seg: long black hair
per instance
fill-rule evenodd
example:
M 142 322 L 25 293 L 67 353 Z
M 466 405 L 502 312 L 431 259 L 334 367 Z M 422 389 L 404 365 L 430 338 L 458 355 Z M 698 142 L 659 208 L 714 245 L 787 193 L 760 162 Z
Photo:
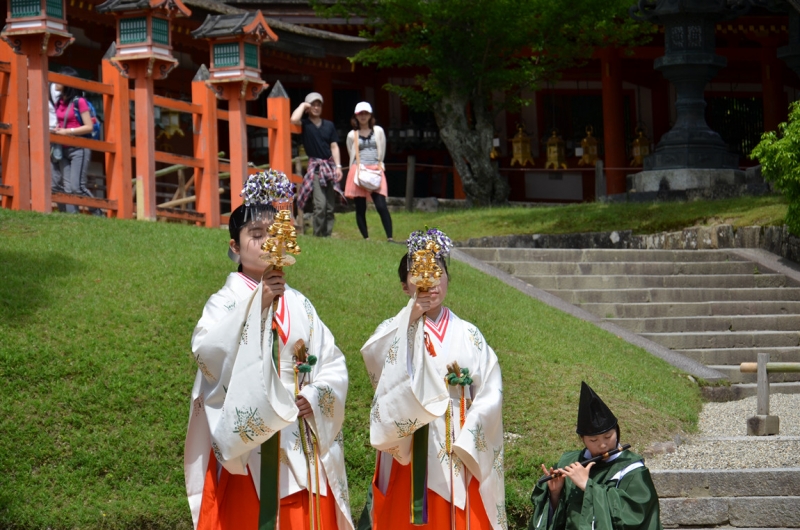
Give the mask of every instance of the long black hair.
M 62 91 L 60 97 L 61 100 L 68 104 L 76 97 L 84 97 L 83 91 L 75 88 L 62 85 Z M 79 77 L 77 70 L 69 66 L 61 67 L 60 74 L 75 77 Z

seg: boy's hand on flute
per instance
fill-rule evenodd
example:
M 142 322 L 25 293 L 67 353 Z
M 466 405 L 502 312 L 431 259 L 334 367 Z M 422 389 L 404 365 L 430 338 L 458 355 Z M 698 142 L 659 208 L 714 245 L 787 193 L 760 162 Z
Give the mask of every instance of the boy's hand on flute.
M 552 505 L 555 507 L 558 503 L 565 481 L 564 475 L 557 469 L 551 468 L 548 470 L 543 463 L 541 466 L 545 475 L 548 475 L 554 477 L 548 481 L 548 488 Z
M 584 491 L 589 478 L 591 468 L 595 465 L 595 462 L 590 462 L 585 467 L 578 462 L 574 462 L 562 470 L 565 475 L 580 489 Z

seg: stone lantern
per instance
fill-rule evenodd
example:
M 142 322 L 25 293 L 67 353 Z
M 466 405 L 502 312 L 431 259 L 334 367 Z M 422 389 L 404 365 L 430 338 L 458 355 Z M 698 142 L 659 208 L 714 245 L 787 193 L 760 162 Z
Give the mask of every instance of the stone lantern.
M 269 85 L 261 79 L 260 56 L 260 45 L 266 41 L 276 42 L 279 37 L 270 29 L 260 10 L 239 15 L 209 15 L 201 26 L 191 33 L 195 39 L 205 39 L 209 42 L 211 66 L 206 84 L 215 92 L 218 98 L 229 101 L 229 135 L 231 173 L 230 177 L 231 195 L 231 208 L 235 209 L 242 202 L 237 191 L 242 189 L 248 175 L 248 149 L 246 119 L 246 102 L 256 98 Z
M 630 8 L 630 15 L 636 20 L 652 22 L 664 26 L 665 55 L 655 60 L 654 66 L 674 85 L 677 94 L 676 119 L 673 128 L 662 137 L 653 154 L 644 160 L 644 172 L 634 176 L 634 186 L 637 191 L 658 191 L 660 182 L 665 178 L 671 189 L 709 188 L 716 182 L 734 184 L 745 176 L 738 171 L 738 155 L 729 151 L 721 136 L 709 128 L 705 120 L 704 90 L 706 85 L 727 62 L 725 58 L 715 54 L 715 24 L 720 21 L 735 18 L 743 14 L 751 7 L 746 0 L 638 0 L 637 5 Z
M 179 16 L 191 16 L 191 11 L 179 0 L 109 0 L 97 6 L 98 13 L 113 13 L 117 19 L 117 35 L 114 54 L 109 60 L 125 77 L 134 80 L 135 126 L 136 192 L 137 220 L 156 220 L 155 157 L 154 80 L 164 79 L 177 64 L 177 60 L 172 56 L 171 35 L 171 20 Z
M 67 28 L 65 0 L 8 0 L 6 25 L 0 33 L 0 38 L 6 41 L 16 54 L 26 56 L 27 60 L 16 73 L 24 83 L 27 78 L 28 98 L 28 112 L 13 126 L 25 131 L 19 138 L 29 137 L 30 166 L 12 175 L 4 175 L 4 180 L 15 188 L 15 207 L 43 212 L 51 212 L 50 142 L 49 138 L 48 85 L 49 57 L 60 55 L 74 40 Z M 29 168 L 38 168 L 31 172 Z

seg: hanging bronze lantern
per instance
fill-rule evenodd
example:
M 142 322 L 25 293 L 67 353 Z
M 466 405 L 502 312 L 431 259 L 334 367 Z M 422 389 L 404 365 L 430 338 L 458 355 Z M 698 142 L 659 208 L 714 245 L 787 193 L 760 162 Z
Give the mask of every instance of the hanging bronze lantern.
M 643 166 L 644 158 L 650 154 L 650 140 L 644 133 L 641 127 L 637 127 L 636 131 L 637 136 L 632 143 L 632 158 L 630 164 L 633 167 L 639 166 L 639 167 Z
M 497 138 L 493 138 L 493 142 L 492 149 L 490 153 L 490 159 L 493 160 L 497 160 L 500 156 L 500 154 L 497 148 L 499 145 L 499 139 Z
M 581 166 L 593 166 L 596 164 L 598 157 L 598 140 L 593 135 L 593 127 L 589 124 L 586 128 L 587 136 L 581 141 L 582 155 L 578 165 Z
M 553 130 L 551 136 L 547 142 L 547 161 L 544 168 L 546 169 L 552 166 L 552 169 L 567 168 L 566 161 L 565 144 L 561 137 L 557 135 L 557 130 Z
M 531 154 L 531 138 L 523 130 L 522 126 L 518 125 L 518 133 L 510 140 L 512 143 L 512 150 L 513 156 L 510 164 L 512 167 L 516 163 L 523 167 L 530 163 L 532 166 L 535 165 L 535 161 Z

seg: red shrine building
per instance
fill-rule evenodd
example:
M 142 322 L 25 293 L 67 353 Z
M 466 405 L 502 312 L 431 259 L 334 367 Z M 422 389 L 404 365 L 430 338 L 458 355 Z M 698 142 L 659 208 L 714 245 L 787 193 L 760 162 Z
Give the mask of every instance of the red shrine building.
M 356 102 L 371 102 L 377 122 L 387 130 L 389 195 L 404 196 L 407 158 L 416 155 L 416 197 L 464 198 L 460 180 L 439 137 L 433 114 L 415 112 L 382 88 L 386 83 L 411 84 L 416 72 L 406 69 L 380 69 L 351 64 L 348 58 L 370 43 L 358 37 L 360 20 L 318 19 L 306 1 L 287 0 L 259 3 L 248 0 L 174 0 L 160 4 L 155 0 L 3 0 L 8 32 L 17 17 L 36 12 L 40 4 L 64 6 L 50 19 L 65 20 L 66 48 L 49 52 L 48 71 L 56 73 L 64 66 L 74 67 L 85 81 L 102 82 L 105 62 L 114 60 L 111 47 L 134 33 L 121 34 L 121 25 L 130 9 L 159 4 L 162 13 L 176 3 L 185 7 L 169 17 L 167 42 L 172 59 L 163 76 L 152 76 L 151 99 L 129 98 L 130 111 L 107 116 L 106 95 L 84 88 L 106 131 L 128 114 L 128 140 L 139 160 L 155 153 L 149 163 L 157 172 L 186 163 L 188 172 L 157 180 L 146 194 L 151 205 L 133 210 L 154 218 L 157 205 L 174 203 L 182 187 L 186 200 L 189 180 L 202 181 L 203 162 L 220 153 L 219 182 L 212 178 L 209 190 L 219 185 L 222 204 L 213 216 L 224 215 L 238 199 L 230 191 L 249 167 L 272 163 L 279 143 L 284 166 L 300 154 L 297 135 L 274 137 L 279 119 L 269 116 L 270 91 L 278 85 L 289 109 L 296 107 L 310 90 L 321 93 L 325 100 L 323 116 L 335 122 L 342 146 Z M 495 159 L 502 175 L 510 181 L 512 202 L 576 202 L 593 200 L 599 195 L 625 193 L 627 175 L 642 171 L 643 155 L 656 152 L 660 140 L 681 120 L 677 90 L 653 64 L 673 47 L 677 29 L 662 25 L 647 44 L 628 50 L 596 49 L 585 65 L 564 71 L 558 81 L 543 84 L 529 94 L 535 103 L 517 114 L 501 114 L 496 121 Z M 787 117 L 788 105 L 800 97 L 800 78 L 793 68 L 792 46 L 800 39 L 800 16 L 786 3 L 776 0 L 750 0 L 750 9 L 739 17 L 734 14 L 702 19 L 703 44 L 711 37 L 715 55 L 724 58 L 704 86 L 705 122 L 720 136 L 739 169 L 755 164 L 747 157 L 764 131 L 773 130 Z M 239 103 L 217 94 L 215 132 L 202 156 L 198 153 L 197 94 L 192 93 L 204 64 L 214 71 L 210 53 L 224 43 L 225 28 L 236 28 L 246 51 L 241 60 L 255 65 L 263 86 Z M 0 50 L 1 107 L 5 109 L 26 92 L 24 79 L 3 76 L 14 57 L 7 37 Z M 109 196 L 109 153 L 93 148 L 91 175 L 99 197 Z M 9 153 L 11 123 L 0 125 L 4 151 L 0 195 L 8 196 L 8 170 L 15 162 Z M 530 148 L 524 166 L 514 159 L 514 138 L 521 132 L 529 136 Z M 141 122 L 152 134 L 137 133 L 137 115 L 150 101 L 153 122 Z M 560 137 L 558 164 L 548 163 L 548 140 L 553 148 Z M 599 183 L 593 155 L 595 151 L 605 168 L 603 181 Z M 684 44 L 691 46 L 693 26 L 689 26 Z M 226 17 L 214 30 L 213 17 Z M 188 199 L 179 206 L 191 209 L 195 203 Z M 128 160 L 131 176 L 136 163 Z M 243 116 L 234 127 L 234 114 Z M 245 153 L 235 146 L 246 142 Z M 131 95 L 136 85 L 130 77 Z

